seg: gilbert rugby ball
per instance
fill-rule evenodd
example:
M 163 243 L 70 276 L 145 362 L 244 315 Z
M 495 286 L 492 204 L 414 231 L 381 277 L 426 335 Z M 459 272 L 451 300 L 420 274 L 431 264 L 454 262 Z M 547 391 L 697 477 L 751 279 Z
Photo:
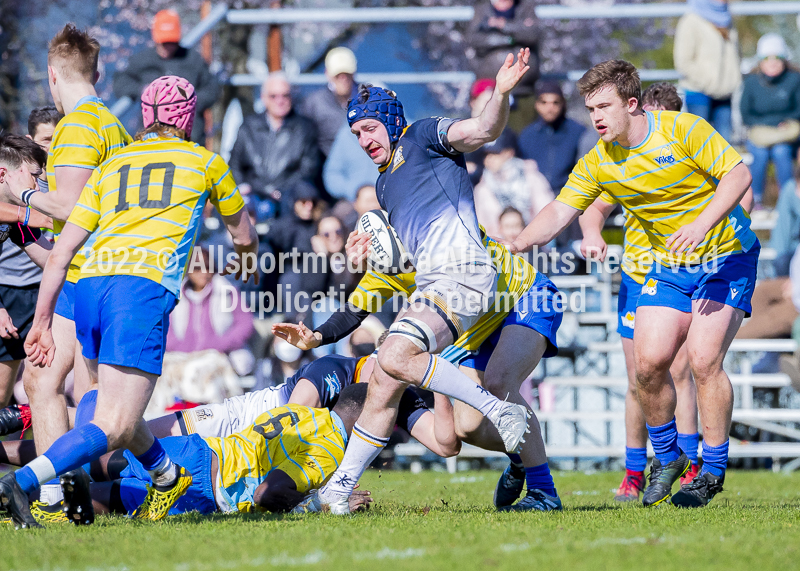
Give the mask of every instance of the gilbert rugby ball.
M 367 261 L 370 268 L 378 272 L 390 274 L 406 273 L 413 270 L 408 254 L 394 229 L 389 225 L 387 213 L 383 210 L 372 210 L 362 215 L 356 227 L 357 233 L 367 233 L 371 235 L 371 241 Z

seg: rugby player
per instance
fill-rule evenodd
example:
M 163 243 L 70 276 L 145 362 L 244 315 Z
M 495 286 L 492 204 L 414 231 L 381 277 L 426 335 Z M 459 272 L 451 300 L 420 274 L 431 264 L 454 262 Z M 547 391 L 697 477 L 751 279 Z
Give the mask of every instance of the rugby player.
M 73 24 L 67 24 L 48 44 L 48 82 L 56 109 L 66 116 L 60 121 L 53 134 L 47 162 L 48 192 L 40 192 L 35 184 L 4 199 L 19 205 L 29 206 L 53 218 L 53 226 L 56 236 L 61 232 L 93 170 L 130 142 L 131 138 L 119 121 L 110 112 L 97 95 L 95 85 L 99 77 L 98 64 L 100 43 L 86 32 L 78 30 Z M 34 426 L 40 453 L 48 449 L 56 439 L 69 429 L 63 383 L 71 368 L 75 370 L 75 396 L 79 399 L 89 390 L 92 380 L 85 366 L 76 340 L 74 310 L 74 290 L 84 258 L 79 254 L 70 266 L 66 283 L 59 297 L 53 320 L 53 335 L 59 350 L 51 367 L 25 367 L 23 382 L 33 410 Z M 97 391 L 89 391 L 78 418 L 81 424 L 92 419 Z M 55 481 L 44 487 L 42 497 L 53 503 L 60 500 L 60 485 Z
M 621 502 L 638 501 L 645 486 L 645 470 L 647 462 L 647 432 L 644 418 L 636 394 L 636 379 L 633 358 L 633 335 L 637 303 L 645 277 L 652 264 L 650 244 L 644 231 L 634 216 L 626 211 L 622 272 L 618 303 L 618 332 L 621 338 L 627 372 L 628 384 L 625 399 L 625 424 L 626 442 L 625 461 L 626 473 L 615 495 L 615 500 Z M 696 390 L 689 365 L 688 353 L 684 342 L 669 370 L 677 393 L 676 420 L 679 447 L 691 461 L 691 467 L 680 480 L 682 484 L 691 482 L 699 471 Z M 604 262 L 607 246 L 601 234 L 605 220 L 615 208 L 617 202 L 605 191 L 579 218 L 583 236 L 580 252 L 588 259 L 592 256 Z M 681 111 L 682 102 L 674 85 L 666 83 L 650 84 L 642 94 L 642 110 L 647 111 Z
M 152 476 L 153 484 L 136 516 L 157 521 L 191 485 L 192 475 L 172 460 L 141 419 L 161 370 L 169 314 L 174 307 L 206 200 L 210 199 L 221 215 L 233 239 L 235 272 L 246 280 L 250 273 L 242 265 L 257 252 L 258 240 L 228 166 L 221 157 L 189 141 L 197 101 L 193 86 L 182 78 L 167 75 L 152 82 L 142 94 L 142 111 L 145 128 L 135 141 L 94 170 L 46 265 L 33 326 L 24 347 L 33 366 L 51 366 L 56 351 L 51 330 L 55 302 L 73 257 L 94 231 L 96 236 L 89 256 L 80 269 L 81 278 L 76 285 L 76 329 L 87 364 L 99 382 L 95 420 L 79 425 L 57 440 L 46 452 L 16 472 L 0 478 L 0 505 L 18 525 L 37 525 L 30 512 L 26 495 L 48 480 L 95 460 L 110 450 L 127 447 Z M 88 491 L 88 475 L 69 482 L 63 506 L 71 521 L 90 524 L 94 517 Z
M 528 50 L 520 50 L 517 60 L 510 53 L 497 76 L 495 91 L 480 116 L 469 120 L 427 119 L 406 127 L 401 104 L 392 92 L 364 85 L 348 107 L 348 121 L 360 144 L 382 171 L 376 184 L 379 202 L 389 215 L 389 221 L 410 253 L 415 270 L 415 290 L 409 306 L 390 329 L 389 337 L 378 353 L 379 365 L 373 373 L 372 389 L 346 458 L 336 475 L 319 493 L 319 504 L 331 504 L 331 513 L 347 513 L 347 496 L 367 466 L 386 443 L 394 414 L 393 409 L 401 383 L 412 383 L 459 400 L 477 410 L 494 424 L 508 453 L 517 453 L 527 424 L 518 414 L 531 415 L 524 404 L 504 408 L 511 413 L 506 424 L 499 399 L 436 353 L 465 334 L 472 335 L 482 327 L 478 324 L 495 295 L 496 270 L 482 242 L 475 214 L 471 186 L 461 153 L 472 151 L 500 135 L 508 117 L 508 94 L 527 70 Z M 536 468 L 531 481 L 549 481 L 548 490 L 555 494 L 542 443 L 538 456 L 523 450 L 527 468 Z M 539 360 L 549 344 L 546 336 L 522 326 L 521 333 L 529 337 L 531 361 L 521 361 L 522 368 Z M 361 264 L 367 256 L 369 237 L 366 233 L 351 240 L 347 251 L 352 260 Z M 537 491 L 529 507 L 541 509 L 543 496 Z M 547 499 L 548 509 L 559 509 L 560 502 L 555 495 Z M 510 392 L 512 401 L 521 400 L 518 383 Z M 540 304 L 547 297 L 538 295 Z
M 703 119 L 687 113 L 664 111 L 648 112 L 641 109 L 641 84 L 635 66 L 622 60 L 610 60 L 592 67 L 577 84 L 601 141 L 579 161 L 557 199 L 542 210 L 511 245 L 512 252 L 548 243 L 605 191 L 632 213 L 646 233 L 655 261 L 645 280 L 637 306 L 634 351 L 637 392 L 655 454 L 642 504 L 652 507 L 670 499 L 673 483 L 690 469 L 690 460 L 679 448 L 675 419 L 676 391 L 668 370 L 682 344 L 686 341 L 691 370 L 696 383 L 700 416 L 703 424 L 703 465 L 700 473 L 671 498 L 674 505 L 685 507 L 705 506 L 722 490 L 727 465 L 733 394 L 731 383 L 722 367 L 724 356 L 745 315 L 749 314 L 760 244 L 750 228 L 750 218 L 739 204 L 751 184 L 751 176 L 738 153 Z
M 481 228 L 483 242 L 498 272 L 497 292 L 506 294 L 514 306 L 511 310 L 497 303 L 481 318 L 482 326 L 474 332 L 463 335 L 441 353 L 443 358 L 459 366 L 463 373 L 498 397 L 506 397 L 513 402 L 529 407 L 518 391 L 521 384 L 542 358 L 555 355 L 557 350 L 556 333 L 562 317 L 556 297 L 557 290 L 550 280 L 521 258 L 510 254 L 504 246 L 486 235 Z M 348 335 L 372 312 L 379 311 L 383 304 L 397 294 L 407 299 L 416 289 L 414 272 L 389 276 L 370 270 L 365 273 L 345 307 L 313 332 L 302 324 L 283 323 L 273 325 L 273 332 L 305 350 L 338 341 Z M 531 411 L 533 418 L 531 425 L 533 435 L 524 442 L 520 454 L 509 454 L 511 462 L 498 483 L 494 497 L 494 505 L 499 509 L 511 509 L 515 511 L 560 509 L 561 504 L 548 466 L 544 444 L 535 414 Z M 504 446 L 493 426 L 475 409 L 459 401 L 454 401 L 455 430 L 459 440 L 489 450 L 505 452 Z M 528 490 L 526 498 L 514 505 L 526 483 Z M 498 346 L 498 354 L 507 358 L 490 359 Z

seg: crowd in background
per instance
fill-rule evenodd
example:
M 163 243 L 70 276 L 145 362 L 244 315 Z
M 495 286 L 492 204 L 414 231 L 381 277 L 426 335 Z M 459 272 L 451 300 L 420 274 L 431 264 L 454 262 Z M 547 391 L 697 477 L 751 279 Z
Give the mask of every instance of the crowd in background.
M 260 110 L 245 114 L 228 161 L 259 235 L 262 253 L 298 252 L 325 257 L 344 252 L 345 241 L 362 214 L 379 206 L 374 184 L 379 171 L 349 131 L 346 119 L 347 101 L 357 93 L 355 53 L 345 47 L 334 47 L 324 59 L 328 84 L 298 101 L 288 77 L 281 73 L 271 73 L 259 89 Z M 800 134 L 800 74 L 789 63 L 789 49 L 780 35 L 766 34 L 758 43 L 756 66 L 743 72 L 736 32 L 726 1 L 690 0 L 690 11 L 680 19 L 676 32 L 674 59 L 686 110 L 705 118 L 726 138 L 732 139 L 732 110 L 738 92 L 741 120 L 747 128 L 746 150 L 750 158 L 756 209 L 761 209 L 770 161 L 779 185 L 778 219 L 769 245 L 776 250 L 775 279 L 762 281 L 753 297 L 754 317 L 738 332 L 740 337 L 789 337 L 798 314 L 794 304 L 800 303 L 800 279 L 790 279 L 790 263 L 800 243 L 800 193 L 793 170 Z M 511 241 L 537 213 L 557 195 L 577 161 L 596 144 L 597 136 L 584 118 L 569 118 L 563 87 L 556 81 L 539 78 L 539 38 L 533 0 L 490 0 L 477 6 L 469 31 L 473 52 L 469 54 L 477 78 L 470 90 L 470 114 L 479 115 L 495 88 L 493 77 L 507 53 L 521 47 L 531 47 L 531 70 L 513 95 L 519 101 L 533 101 L 536 119 L 516 132 L 508 127 L 495 142 L 465 157 L 474 187 L 477 216 L 490 235 Z M 310 312 L 289 306 L 265 316 L 246 311 L 238 304 L 228 312 L 231 280 L 207 269 L 190 271 L 183 286 L 181 300 L 171 317 L 164 377 L 154 397 L 154 412 L 189 402 L 211 402 L 244 390 L 278 384 L 309 360 L 324 353 L 308 354 L 269 334 L 269 320 L 291 320 L 319 326 L 357 286 L 359 276 L 321 264 L 317 272 L 306 271 L 298 261 L 281 271 L 261 274 L 259 286 L 235 284 L 249 292 L 302 292 L 329 296 L 328 302 Z M 183 75 L 196 87 L 199 111 L 193 133 L 196 142 L 203 142 L 204 114 L 220 97 L 221 85 L 197 52 L 180 47 L 180 20 L 175 12 L 161 11 L 152 26 L 155 45 L 132 58 L 127 69 L 113 77 L 115 96 L 138 100 L 142 87 L 163 74 Z M 368 354 L 395 315 L 387 310 L 372 317 L 350 338 L 326 350 L 347 354 Z M 208 207 L 201 230 L 202 257 L 217 248 L 232 248 L 218 214 Z M 581 236 L 577 222 L 548 247 L 563 253 L 576 251 Z M 583 266 L 557 265 L 541 269 L 550 274 L 582 272 Z M 0 274 L 8 271 L 5 258 L 13 244 L 2 245 Z

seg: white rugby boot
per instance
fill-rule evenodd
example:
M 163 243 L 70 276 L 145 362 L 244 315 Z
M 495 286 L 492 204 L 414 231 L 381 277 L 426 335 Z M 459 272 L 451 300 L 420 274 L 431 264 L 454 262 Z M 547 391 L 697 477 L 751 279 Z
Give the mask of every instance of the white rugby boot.
M 518 453 L 521 444 L 525 442 L 524 435 L 530 432 L 528 421 L 530 417 L 530 412 L 523 406 L 503 401 L 486 416 L 496 427 L 504 443 L 507 453 Z

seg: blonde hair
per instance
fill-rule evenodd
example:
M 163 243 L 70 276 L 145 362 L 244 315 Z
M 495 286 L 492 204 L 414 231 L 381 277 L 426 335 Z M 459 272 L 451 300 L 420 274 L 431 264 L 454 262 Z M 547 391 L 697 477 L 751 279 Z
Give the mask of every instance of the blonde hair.
M 156 133 L 159 137 L 174 136 L 182 139 L 186 139 L 185 132 L 184 130 L 173 126 L 160 123 L 154 123 L 154 124 L 140 131 L 135 135 L 134 140 L 139 141 L 143 139 L 147 134 Z
M 48 64 L 59 69 L 67 81 L 73 79 L 77 76 L 93 84 L 96 83 L 100 48 L 100 43 L 86 31 L 79 30 L 74 24 L 69 23 L 50 40 L 48 47 Z

